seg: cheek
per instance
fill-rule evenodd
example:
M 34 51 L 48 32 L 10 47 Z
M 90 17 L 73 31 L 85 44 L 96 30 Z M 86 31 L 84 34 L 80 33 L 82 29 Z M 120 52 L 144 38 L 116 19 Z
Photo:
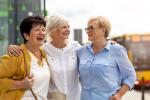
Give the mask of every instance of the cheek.
M 103 36 L 103 33 L 98 32 L 96 33 L 95 34 L 96 37 L 100 37 Z
M 87 33 L 88 36 L 91 36 L 95 33 L 90 32 Z
M 36 37 L 35 33 L 31 33 L 30 38 L 32 40 L 34 40 Z
M 60 30 L 56 30 L 54 33 L 54 35 L 60 35 L 61 33 L 61 31 Z
M 42 34 L 45 35 L 46 33 L 46 31 L 42 31 Z
M 63 36 L 64 35 L 61 31 L 60 33 L 59 31 L 58 36 Z

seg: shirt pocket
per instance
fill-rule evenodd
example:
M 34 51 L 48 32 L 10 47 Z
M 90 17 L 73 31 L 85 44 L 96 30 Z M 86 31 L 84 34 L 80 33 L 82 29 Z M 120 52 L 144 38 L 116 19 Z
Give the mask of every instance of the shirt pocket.
M 91 67 L 91 73 L 93 80 L 94 84 L 99 87 L 99 86 L 104 88 L 104 91 L 108 91 L 110 88 L 114 88 L 112 86 L 112 82 L 114 82 L 114 80 L 112 72 L 114 68 L 112 66 L 103 64 L 99 64 L 95 65 L 92 69 Z

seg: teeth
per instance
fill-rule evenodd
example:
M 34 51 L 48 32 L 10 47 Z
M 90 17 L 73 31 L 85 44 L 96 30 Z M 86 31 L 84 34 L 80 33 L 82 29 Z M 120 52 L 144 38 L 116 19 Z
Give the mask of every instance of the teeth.
M 43 39 L 41 38 L 36 38 L 39 39 Z

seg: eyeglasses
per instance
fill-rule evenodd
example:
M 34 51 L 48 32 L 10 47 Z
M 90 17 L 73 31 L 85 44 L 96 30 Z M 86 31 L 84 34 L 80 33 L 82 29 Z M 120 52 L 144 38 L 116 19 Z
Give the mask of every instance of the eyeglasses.
M 96 28 L 96 26 L 87 26 L 89 27 L 85 28 L 85 32 L 88 33 L 89 32 L 93 32 Z

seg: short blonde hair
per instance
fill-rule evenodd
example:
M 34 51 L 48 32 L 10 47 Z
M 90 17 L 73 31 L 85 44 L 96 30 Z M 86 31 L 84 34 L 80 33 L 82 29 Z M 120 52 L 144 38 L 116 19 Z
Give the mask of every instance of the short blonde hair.
M 95 16 L 91 17 L 88 21 L 88 23 L 94 21 L 94 20 L 98 20 L 99 22 L 100 29 L 101 28 L 106 28 L 105 37 L 106 39 L 108 37 L 111 30 L 111 24 L 109 20 L 104 16 Z
M 64 16 L 60 16 L 57 15 L 53 16 L 47 16 L 45 17 L 46 23 L 46 31 L 50 36 L 52 34 L 53 30 L 54 29 L 60 27 L 64 25 L 68 25 L 68 21 L 67 20 Z

